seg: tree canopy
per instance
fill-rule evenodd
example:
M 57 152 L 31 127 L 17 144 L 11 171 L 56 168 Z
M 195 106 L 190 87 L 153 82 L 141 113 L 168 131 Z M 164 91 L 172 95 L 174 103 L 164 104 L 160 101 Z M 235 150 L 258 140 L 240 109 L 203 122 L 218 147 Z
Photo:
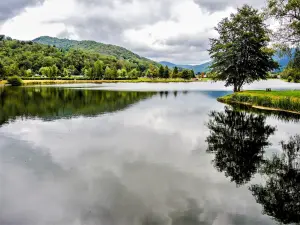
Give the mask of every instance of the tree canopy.
M 231 16 L 222 20 L 215 29 L 219 34 L 219 38 L 211 39 L 211 45 L 209 52 L 213 62 L 211 66 L 212 72 L 216 74 L 214 77 L 215 80 L 222 80 L 226 82 L 226 86 L 234 85 L 234 91 L 240 91 L 243 85 L 261 79 L 266 79 L 268 72 L 278 67 L 278 65 L 272 58 L 274 51 L 268 48 L 268 42 L 270 41 L 269 34 L 262 15 L 258 13 L 258 10 L 254 9 L 251 6 L 245 5 L 235 14 L 231 14 Z
M 299 47 L 300 39 L 300 0 L 268 0 L 267 9 L 267 14 L 272 17 L 279 21 L 280 25 L 276 32 L 274 36 L 277 41 L 282 44 L 287 45 L 291 45 Z

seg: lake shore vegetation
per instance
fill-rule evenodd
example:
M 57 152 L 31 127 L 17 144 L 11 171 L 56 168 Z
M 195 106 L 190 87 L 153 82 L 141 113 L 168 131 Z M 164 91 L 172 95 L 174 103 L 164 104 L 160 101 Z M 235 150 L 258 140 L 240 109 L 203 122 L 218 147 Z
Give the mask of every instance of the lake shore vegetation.
M 218 101 L 225 103 L 232 104 L 236 104 L 247 105 L 258 109 L 269 110 L 280 111 L 284 112 L 300 114 L 300 90 L 280 91 L 267 91 L 256 90 L 252 91 L 244 91 L 218 98 Z

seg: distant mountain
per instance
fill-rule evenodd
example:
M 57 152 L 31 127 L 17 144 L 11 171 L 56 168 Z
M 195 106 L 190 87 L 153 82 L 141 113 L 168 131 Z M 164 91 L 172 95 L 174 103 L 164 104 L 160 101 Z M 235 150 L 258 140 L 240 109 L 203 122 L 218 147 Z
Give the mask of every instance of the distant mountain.
M 178 68 L 191 69 L 189 70 L 194 70 L 195 73 L 207 72 L 209 69 L 208 67 L 210 66 L 210 62 L 204 63 L 205 64 L 195 65 L 177 65 L 170 62 L 164 61 L 160 61 L 162 62 L 158 62 L 162 65 L 167 66 L 170 68 L 174 68 L 176 65 Z
M 84 40 L 85 41 L 80 41 L 65 39 L 61 39 L 53 37 L 45 36 L 40 36 L 32 41 L 37 43 L 54 46 L 58 48 L 66 50 L 73 49 L 78 49 L 96 52 L 105 55 L 114 56 L 119 59 L 125 59 L 142 60 L 147 61 L 151 63 L 155 63 L 154 62 L 146 58 L 140 56 L 122 47 L 114 45 L 106 44 L 94 41 Z
M 171 68 L 173 68 L 176 66 L 179 68 L 189 69 L 194 70 L 195 73 L 207 72 L 209 69 L 210 64 L 211 66 L 211 62 L 203 63 L 205 64 L 195 65 L 177 65 L 170 62 L 164 61 L 159 62 L 159 63 L 165 66 L 167 66 Z M 280 67 L 279 71 L 282 71 L 288 64 L 290 60 L 290 57 L 286 55 L 285 54 L 282 58 L 278 53 L 273 57 L 275 61 L 277 61 L 278 62 Z M 295 51 L 296 50 L 291 51 L 294 53 Z
M 177 66 L 177 67 L 179 66 L 170 62 L 164 61 L 160 61 L 162 62 L 158 62 L 164 66 L 168 66 L 169 68 L 173 68 Z
M 291 57 L 286 55 L 285 55 L 281 57 L 279 54 L 279 53 L 277 54 L 273 57 L 275 61 L 277 61 L 278 62 L 280 67 L 279 71 L 281 71 L 287 66 L 291 59 Z M 294 56 L 296 49 L 292 49 L 292 53 L 291 51 L 292 56 Z
M 203 64 L 197 65 L 192 66 L 192 68 L 196 73 L 201 72 L 207 72 L 209 69 L 210 64 L 211 66 L 211 62 L 208 62 Z

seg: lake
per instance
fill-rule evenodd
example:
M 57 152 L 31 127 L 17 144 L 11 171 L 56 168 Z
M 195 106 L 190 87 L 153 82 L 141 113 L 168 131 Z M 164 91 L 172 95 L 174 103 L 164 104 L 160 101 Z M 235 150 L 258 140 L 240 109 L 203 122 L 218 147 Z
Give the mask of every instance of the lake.
M 296 158 L 292 158 L 294 167 L 288 166 L 280 142 L 289 140 L 290 136 L 300 133 L 300 118 L 296 116 L 275 114 L 224 105 L 216 100 L 220 96 L 231 93 L 230 88 L 225 88 L 223 83 L 206 83 L 138 84 L 91 84 L 25 87 L 18 88 L 4 87 L 0 88 L 0 225 L 146 225 L 228 225 L 257 224 L 266 225 L 281 222 L 288 224 L 300 223 L 300 173 Z M 248 84 L 245 89 L 300 89 L 300 84 L 291 84 L 276 80 Z

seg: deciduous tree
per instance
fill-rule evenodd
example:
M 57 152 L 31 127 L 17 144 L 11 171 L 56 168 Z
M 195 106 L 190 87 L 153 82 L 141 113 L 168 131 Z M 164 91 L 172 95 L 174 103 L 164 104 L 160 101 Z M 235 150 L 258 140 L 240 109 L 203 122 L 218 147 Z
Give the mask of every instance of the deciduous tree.
M 225 81 L 226 86 L 233 86 L 235 92 L 240 91 L 243 85 L 261 79 L 267 79 L 267 73 L 278 67 L 278 65 L 272 58 L 274 51 L 268 48 L 268 42 L 270 41 L 269 34 L 262 15 L 258 13 L 258 11 L 247 5 L 245 5 L 235 14 L 231 14 L 231 16 L 222 20 L 215 29 L 219 34 L 219 38 L 211 39 L 211 45 L 209 52 L 213 61 L 211 68 L 216 75 L 213 79 Z

